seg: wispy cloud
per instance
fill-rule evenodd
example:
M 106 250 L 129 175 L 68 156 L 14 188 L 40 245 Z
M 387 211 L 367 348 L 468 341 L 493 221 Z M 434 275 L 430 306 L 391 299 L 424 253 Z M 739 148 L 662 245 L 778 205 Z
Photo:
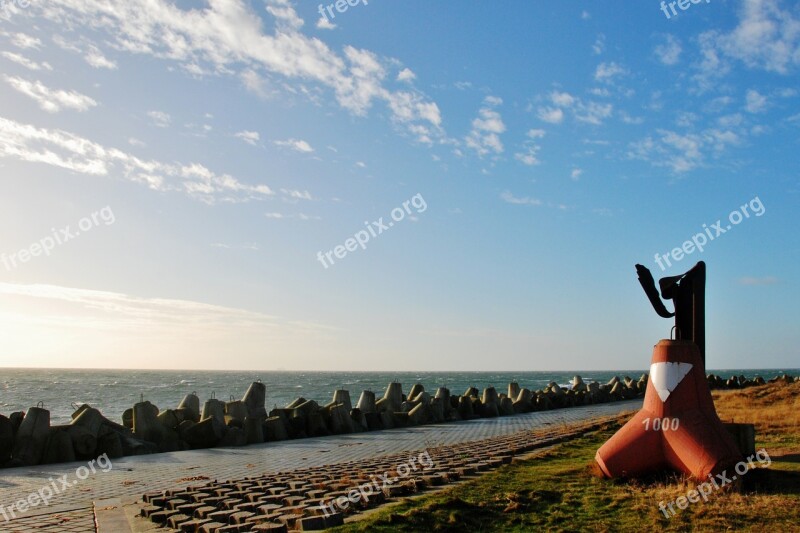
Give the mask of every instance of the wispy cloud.
M 544 205 L 542 201 L 536 198 L 526 196 L 524 197 L 515 197 L 512 193 L 508 191 L 504 191 L 500 196 L 502 200 L 508 203 L 516 205 L 520 205 L 539 206 Z
M 218 174 L 198 163 L 183 164 L 144 160 L 115 148 L 110 148 L 66 131 L 40 128 L 0 117 L 0 158 L 4 157 L 63 168 L 82 174 L 98 176 L 117 176 L 146 185 L 152 189 L 162 191 L 180 191 L 209 204 L 217 201 L 234 202 L 263 198 L 275 194 L 267 185 L 248 185 L 228 174 Z
M 91 98 L 75 91 L 68 91 L 49 88 L 39 81 L 31 81 L 16 77 L 5 76 L 5 80 L 12 88 L 36 101 L 39 105 L 41 109 L 50 113 L 56 113 L 65 108 L 82 112 L 96 106 L 97 102 Z
M 27 69 L 34 71 L 38 71 L 42 70 L 53 71 L 52 67 L 48 62 L 37 63 L 22 55 L 11 52 L 4 51 L 1 55 L 10 61 L 20 65 Z
M 428 129 L 427 138 L 441 135 L 441 117 L 437 105 L 421 92 L 414 90 L 391 90 L 384 85 L 387 80 L 387 67 L 396 60 L 381 58 L 372 51 L 345 45 L 341 56 L 317 38 L 300 33 L 303 22 L 291 3 L 285 0 L 268 0 L 266 12 L 276 20 L 275 33 L 265 33 L 260 17 L 255 15 L 248 1 L 210 2 L 206 8 L 183 9 L 173 2 L 165 0 L 60 0 L 33 4 L 45 17 L 63 26 L 82 26 L 105 32 L 104 38 L 118 50 L 138 54 L 147 54 L 160 59 L 178 63 L 184 68 L 198 74 L 208 71 L 223 75 L 241 76 L 244 72 L 260 72 L 284 77 L 289 83 L 314 84 L 332 91 L 339 105 L 356 115 L 366 115 L 375 102 L 384 102 L 389 109 L 392 122 L 400 127 L 420 126 Z
M 273 141 L 276 146 L 288 148 L 295 151 L 303 153 L 310 153 L 315 152 L 313 148 L 307 141 L 300 139 L 292 139 Z
M 235 137 L 251 145 L 256 145 L 260 140 L 260 135 L 258 132 L 254 131 L 243 130 L 235 134 Z
M 655 51 L 655 55 L 661 63 L 671 66 L 676 64 L 679 62 L 682 49 L 680 42 L 675 36 L 667 34 L 665 38 L 665 42 L 656 46 Z
M 479 110 L 478 117 L 472 121 L 472 127 L 471 131 L 465 140 L 467 146 L 476 151 L 479 156 L 483 156 L 492 153 L 499 154 L 504 151 L 503 144 L 499 136 L 506 131 L 506 127 L 499 112 L 493 108 L 503 103 L 499 97 L 489 96 L 484 99 L 484 106 Z
M 611 83 L 616 77 L 621 76 L 627 73 L 626 69 L 620 65 L 614 62 L 607 63 L 603 62 L 597 66 L 594 77 L 596 81 L 604 83 Z
M 557 124 L 562 122 L 565 114 L 564 110 L 570 111 L 575 120 L 594 125 L 601 125 L 604 120 L 612 116 L 613 110 L 613 105 L 609 103 L 601 103 L 593 101 L 586 101 L 565 91 L 553 91 L 546 97 L 553 106 L 542 106 L 538 108 L 538 117 L 542 120 L 549 123 Z
M 42 44 L 40 39 L 31 36 L 24 33 L 16 33 L 11 36 L 10 42 L 15 46 L 22 49 L 40 49 Z
M 160 128 L 167 128 L 171 123 L 171 117 L 168 113 L 161 111 L 155 110 L 147 112 L 147 116 L 151 119 L 152 124 Z
M 515 153 L 515 158 L 519 161 L 526 165 L 531 166 L 540 164 L 538 157 L 538 153 L 542 147 L 535 140 L 545 137 L 545 131 L 541 129 L 532 129 L 527 132 L 528 139 L 523 143 L 523 150 L 519 152 Z

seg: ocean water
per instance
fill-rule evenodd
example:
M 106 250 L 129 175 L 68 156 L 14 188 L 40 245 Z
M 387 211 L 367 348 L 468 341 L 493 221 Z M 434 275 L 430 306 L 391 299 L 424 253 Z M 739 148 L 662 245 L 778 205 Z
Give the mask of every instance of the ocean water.
M 0 369 L 0 415 L 23 410 L 43 402 L 46 409 L 50 410 L 52 423 L 68 422 L 75 405 L 87 403 L 101 411 L 107 418 L 120 422 L 123 411 L 143 398 L 163 409 L 176 407 L 185 394 L 196 392 L 202 403 L 214 394 L 217 399 L 241 398 L 251 382 L 260 380 L 266 385 L 268 410 L 275 406 L 283 407 L 300 396 L 322 403 L 329 403 L 336 389 L 348 389 L 355 405 L 362 390 L 371 390 L 381 397 L 389 382 L 401 382 L 404 394 L 416 383 L 420 383 L 430 392 L 441 386 L 448 387 L 454 394 L 461 394 L 472 385 L 480 390 L 491 385 L 505 393 L 509 382 L 514 381 L 532 390 L 540 389 L 553 381 L 566 386 L 576 374 L 587 382 L 595 380 L 604 384 L 615 376 L 638 378 L 646 370 L 538 372 L 253 372 L 132 370 Z M 708 371 L 726 377 L 743 374 L 749 377 L 761 376 L 768 379 L 785 372 L 794 375 L 800 374 L 798 369 L 770 369 L 748 370 L 729 369 Z

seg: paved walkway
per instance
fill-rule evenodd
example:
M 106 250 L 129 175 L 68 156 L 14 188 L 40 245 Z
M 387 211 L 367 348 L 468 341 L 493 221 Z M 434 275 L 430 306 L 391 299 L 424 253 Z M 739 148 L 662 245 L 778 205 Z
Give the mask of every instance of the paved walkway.
M 73 532 L 95 532 L 91 502 L 108 498 L 134 499 L 149 491 L 183 487 L 209 479 L 226 480 L 314 467 L 484 439 L 529 430 L 582 422 L 640 408 L 641 399 L 623 402 L 532 413 L 505 417 L 327 437 L 293 440 L 239 448 L 212 449 L 120 458 L 112 463 L 114 467 L 103 473 L 99 464 L 85 480 L 78 479 L 84 472 L 76 472 L 84 463 L 45 465 L 37 467 L 0 470 L 0 531 L 21 531 L 42 530 Z M 10 505 L 46 487 L 58 489 L 48 506 L 39 505 L 20 514 L 6 523 L 3 513 L 12 518 L 8 511 Z

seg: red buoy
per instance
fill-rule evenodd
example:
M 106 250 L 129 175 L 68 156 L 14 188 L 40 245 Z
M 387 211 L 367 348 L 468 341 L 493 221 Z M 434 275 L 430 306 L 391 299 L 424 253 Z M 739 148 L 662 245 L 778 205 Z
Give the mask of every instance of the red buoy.
M 699 349 L 694 342 L 686 340 L 661 340 L 654 349 L 643 408 L 596 452 L 596 460 L 606 477 L 635 477 L 650 472 L 671 468 L 700 480 L 734 466 L 742 457 L 733 439 L 724 427 L 716 412 L 708 385 L 704 375 L 704 367 Z

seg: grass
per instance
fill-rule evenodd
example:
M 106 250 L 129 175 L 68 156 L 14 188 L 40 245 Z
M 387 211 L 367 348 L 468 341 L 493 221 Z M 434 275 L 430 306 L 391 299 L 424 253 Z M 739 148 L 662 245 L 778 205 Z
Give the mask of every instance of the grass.
M 621 419 L 583 437 L 449 488 L 389 505 L 333 530 L 337 532 L 438 532 L 531 531 L 545 528 L 549 531 L 712 531 L 797 531 L 800 518 L 800 383 L 771 385 L 739 391 L 714 392 L 714 397 L 721 418 L 725 421 L 756 423 L 757 449 L 765 446 L 772 460 L 772 466 L 748 473 L 741 491 L 722 490 L 713 492 L 705 503 L 701 500 L 667 520 L 657 506 L 660 501 L 669 502 L 695 488 L 696 483 L 676 474 L 664 474 L 643 480 L 631 481 L 606 480 L 597 477 L 593 459 L 596 451 L 626 420 Z

